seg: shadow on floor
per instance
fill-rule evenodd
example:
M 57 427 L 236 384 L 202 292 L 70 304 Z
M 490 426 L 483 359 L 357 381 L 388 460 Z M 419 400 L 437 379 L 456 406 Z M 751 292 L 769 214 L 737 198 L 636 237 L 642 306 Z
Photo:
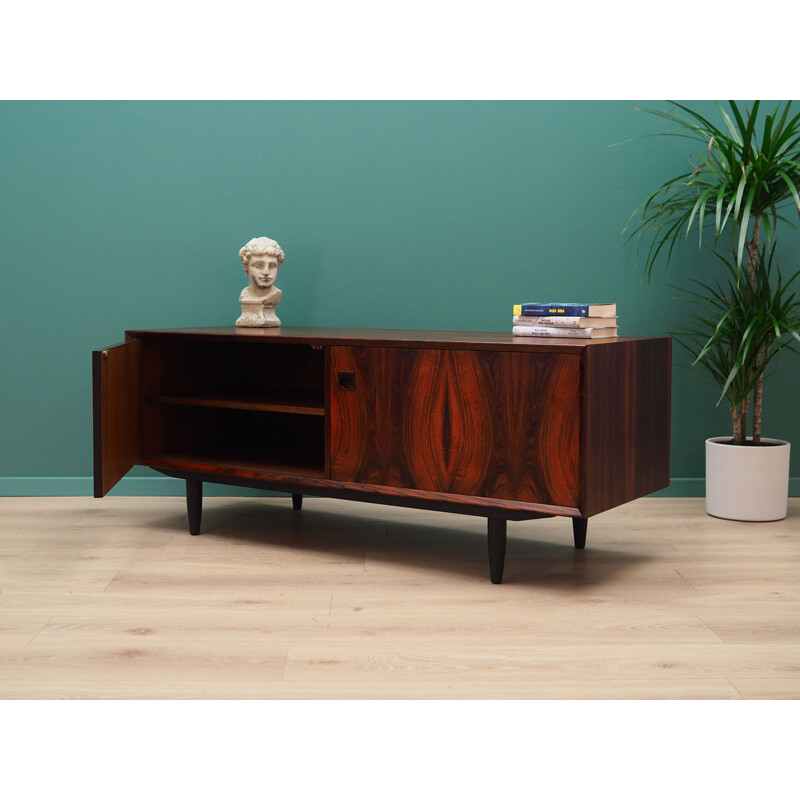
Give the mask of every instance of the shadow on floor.
M 166 516 L 160 522 L 165 528 L 185 532 L 188 540 L 207 543 L 211 537 L 233 545 L 255 548 L 253 557 L 257 558 L 257 548 L 297 550 L 356 558 L 363 557 L 366 571 L 396 567 L 410 568 L 409 582 L 416 583 L 422 573 L 445 573 L 471 580 L 489 581 L 485 518 L 474 516 L 391 508 L 361 503 L 356 513 L 352 501 L 325 501 L 324 508 L 306 500 L 302 511 L 293 511 L 290 501 L 244 502 L 237 498 L 206 503 L 200 537 L 189 537 L 186 514 Z M 591 545 L 592 523 L 590 519 L 586 550 L 575 550 L 573 543 L 571 520 L 564 518 L 509 522 L 504 583 L 537 585 L 559 590 L 591 589 L 619 579 L 621 574 L 654 560 L 652 554 Z

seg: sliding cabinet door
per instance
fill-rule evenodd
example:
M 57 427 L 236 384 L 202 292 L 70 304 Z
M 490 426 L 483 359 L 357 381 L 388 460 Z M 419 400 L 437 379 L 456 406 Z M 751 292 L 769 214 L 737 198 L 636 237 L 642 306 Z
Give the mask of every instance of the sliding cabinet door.
M 358 483 L 576 507 L 579 503 L 581 384 L 580 355 L 361 346 L 331 348 L 330 390 L 331 404 L 331 479 Z

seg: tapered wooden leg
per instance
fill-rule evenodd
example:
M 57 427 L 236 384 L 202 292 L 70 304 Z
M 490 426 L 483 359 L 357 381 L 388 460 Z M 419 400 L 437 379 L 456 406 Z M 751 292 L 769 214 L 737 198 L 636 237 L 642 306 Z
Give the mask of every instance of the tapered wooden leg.
M 186 479 L 186 494 L 189 528 L 191 535 L 198 535 L 200 532 L 202 508 L 202 498 L 203 494 L 202 485 L 202 481 L 193 479 Z
M 491 583 L 498 584 L 502 583 L 503 577 L 505 555 L 507 534 L 507 521 L 502 519 L 488 518 L 488 548 Z
M 579 549 L 583 549 L 585 548 L 588 519 L 586 518 L 573 518 L 572 520 L 574 539 L 575 548 Z
M 302 506 L 303 498 L 303 494 L 292 494 L 292 499 L 293 509 L 296 511 L 301 510 Z

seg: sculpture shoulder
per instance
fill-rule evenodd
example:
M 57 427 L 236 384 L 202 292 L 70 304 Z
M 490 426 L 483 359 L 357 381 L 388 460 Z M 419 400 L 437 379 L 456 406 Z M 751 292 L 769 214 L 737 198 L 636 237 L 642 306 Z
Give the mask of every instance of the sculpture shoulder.
M 278 302 L 282 295 L 282 291 L 276 287 L 272 287 L 266 291 L 255 289 L 251 285 L 247 285 L 241 292 L 239 296 L 239 301 L 249 301 Z

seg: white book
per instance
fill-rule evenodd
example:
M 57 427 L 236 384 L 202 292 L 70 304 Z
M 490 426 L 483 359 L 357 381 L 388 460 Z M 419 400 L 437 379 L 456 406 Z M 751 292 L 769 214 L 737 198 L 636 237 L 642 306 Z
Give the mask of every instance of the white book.
M 610 338 L 618 336 L 618 328 L 567 328 L 516 325 L 512 327 L 512 336 L 522 336 L 548 338 Z
M 554 316 L 542 317 L 519 315 L 513 315 L 513 325 L 520 325 L 541 327 L 545 326 L 569 328 L 594 328 L 617 327 L 617 317 L 582 317 L 572 316 L 560 317 Z

